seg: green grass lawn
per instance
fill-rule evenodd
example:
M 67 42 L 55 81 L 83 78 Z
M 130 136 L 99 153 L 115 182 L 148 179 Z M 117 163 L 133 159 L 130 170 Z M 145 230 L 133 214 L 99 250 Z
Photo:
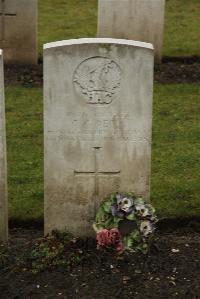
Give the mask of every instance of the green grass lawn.
M 199 140 L 200 132 L 200 123 L 199 119 L 200 103 L 199 99 L 200 93 L 200 87 L 196 85 L 181 85 L 155 85 L 155 92 L 154 102 L 153 125 L 152 168 L 151 195 L 151 199 L 157 209 L 159 215 L 163 216 L 183 216 L 200 215 L 200 174 L 199 170 L 200 160 L 200 144 Z
M 154 98 L 152 164 L 151 199 L 160 217 L 200 215 L 199 197 L 200 191 L 199 176 L 200 148 L 199 139 L 200 131 L 198 118 L 200 109 L 200 103 L 199 99 L 200 89 L 197 85 L 166 85 L 156 84 Z M 26 88 L 10 86 L 6 88 L 7 137 L 8 149 L 8 180 L 9 202 L 9 215 L 13 218 L 24 219 L 38 219 L 43 217 L 43 151 L 42 106 L 42 88 Z M 39 0 L 39 52 L 42 56 L 42 45 L 47 42 L 71 38 L 90 37 L 95 37 L 97 24 L 97 0 Z M 200 0 L 166 0 L 164 47 L 163 51 L 164 55 L 180 56 L 200 55 L 200 39 L 199 22 Z
M 7 143 L 8 175 L 8 189 L 9 199 L 10 217 L 14 218 L 23 219 L 33 218 L 36 219 L 42 217 L 43 213 L 43 146 L 42 111 L 42 90 L 40 89 L 13 87 L 6 87 L 6 106 L 7 128 Z
M 200 189 L 200 175 L 199 171 L 200 159 L 200 145 L 199 141 L 200 131 L 199 115 L 200 107 L 199 94 L 200 96 L 200 87 L 196 85 L 166 85 L 156 84 L 154 92 L 153 137 L 151 196 L 152 203 L 154 204 L 160 217 L 200 215 L 200 207 L 199 203 Z M 42 106 L 42 90 L 39 88 L 12 87 L 6 87 L 7 138 L 8 148 L 8 179 L 9 203 L 10 217 L 24 220 L 33 218 L 36 219 L 43 217 L 43 151 Z
M 39 48 L 39 55 L 42 56 L 42 45 L 48 42 L 72 38 L 89 37 L 95 37 L 97 29 L 97 0 L 39 0 L 39 34 L 38 38 Z M 163 54 L 166 56 L 183 56 L 200 55 L 200 32 L 199 28 L 200 20 L 200 0 L 166 0 L 165 24 L 164 41 Z
M 181 56 L 200 55 L 200 32 L 199 28 L 200 20 L 200 0 L 166 0 L 165 26 L 164 37 L 163 55 L 168 56 Z

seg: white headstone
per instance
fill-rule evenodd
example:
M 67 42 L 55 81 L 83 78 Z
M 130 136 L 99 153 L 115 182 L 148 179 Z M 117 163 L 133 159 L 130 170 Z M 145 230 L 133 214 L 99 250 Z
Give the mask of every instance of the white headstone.
M 5 63 L 12 64 L 37 64 L 37 0 L 0 0 L 0 46 L 4 51 L 4 59 Z
M 151 152 L 152 91 L 153 85 L 153 48 L 151 44 L 125 40 L 93 38 L 63 41 L 46 44 L 44 48 L 44 117 L 45 159 L 45 233 L 50 232 L 54 229 L 67 230 L 75 235 L 84 236 L 93 234 L 92 225 L 100 200 L 112 192 L 134 191 L 137 195 L 141 195 L 148 199 L 149 195 L 149 187 Z
M 155 51 L 155 58 L 156 62 L 160 63 L 162 56 L 163 30 L 164 24 L 164 20 L 165 0 L 99 0 L 98 15 L 98 28 L 97 37 L 103 37 L 122 38 L 152 43 L 154 47 Z
M 7 201 L 7 187 L 6 154 L 6 142 L 5 123 L 5 113 L 4 92 L 4 86 L 3 65 L 3 59 L 2 50 L 0 50 L 0 241 L 6 241 L 8 236 L 8 222 Z

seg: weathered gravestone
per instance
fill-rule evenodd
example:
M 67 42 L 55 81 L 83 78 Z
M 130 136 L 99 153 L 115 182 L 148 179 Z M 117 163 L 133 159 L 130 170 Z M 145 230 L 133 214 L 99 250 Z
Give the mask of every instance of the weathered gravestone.
M 37 64 L 37 0 L 0 0 L 0 46 L 4 51 L 4 61 L 9 64 Z
M 5 241 L 7 240 L 8 232 L 8 223 L 7 202 L 7 183 L 6 164 L 6 144 L 5 123 L 5 113 L 4 92 L 4 87 L 3 66 L 3 59 L 2 50 L 0 50 L 0 241 Z
M 83 39 L 55 42 L 44 45 L 44 91 L 45 157 L 45 234 L 55 229 L 65 229 L 76 235 L 92 235 L 92 224 L 99 201 L 112 192 L 121 191 L 133 191 L 138 195 L 149 198 L 149 185 L 151 150 L 152 89 L 153 83 L 153 50 L 151 44 L 125 40 L 109 39 Z
M 164 18 L 165 0 L 99 0 L 98 15 L 98 28 L 97 37 L 105 37 L 122 38 L 152 43 L 155 49 L 155 59 L 158 64 L 161 60 L 162 56 L 163 30 L 164 24 Z

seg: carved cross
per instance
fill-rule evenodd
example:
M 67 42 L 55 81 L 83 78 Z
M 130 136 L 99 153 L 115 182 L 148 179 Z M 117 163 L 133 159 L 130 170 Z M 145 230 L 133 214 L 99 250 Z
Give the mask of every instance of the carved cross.
M 120 170 L 114 171 L 99 171 L 99 166 L 98 155 L 99 149 L 102 147 L 94 147 L 94 170 L 92 171 L 86 171 L 74 170 L 74 175 L 77 176 L 90 176 L 94 177 L 95 181 L 95 195 L 96 201 L 95 206 L 96 206 L 99 195 L 99 177 L 104 176 L 115 176 L 120 177 Z
M 0 39 L 1 41 L 5 41 L 5 18 L 8 17 L 16 17 L 16 13 L 6 12 L 5 5 L 5 1 L 7 0 L 0 0 L 1 2 L 0 1 L 1 6 L 0 15 L 1 19 L 0 26 Z

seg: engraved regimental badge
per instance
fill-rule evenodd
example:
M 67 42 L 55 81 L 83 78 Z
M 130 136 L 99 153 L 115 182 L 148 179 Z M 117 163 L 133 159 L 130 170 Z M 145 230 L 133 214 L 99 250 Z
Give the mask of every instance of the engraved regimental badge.
M 92 57 L 85 60 L 79 64 L 74 73 L 73 81 L 76 89 L 78 93 L 86 99 L 86 103 L 91 104 L 107 104 L 111 103 L 114 97 L 118 92 L 120 88 L 121 72 L 119 66 L 112 60 L 108 58 L 102 57 Z

